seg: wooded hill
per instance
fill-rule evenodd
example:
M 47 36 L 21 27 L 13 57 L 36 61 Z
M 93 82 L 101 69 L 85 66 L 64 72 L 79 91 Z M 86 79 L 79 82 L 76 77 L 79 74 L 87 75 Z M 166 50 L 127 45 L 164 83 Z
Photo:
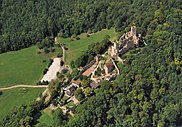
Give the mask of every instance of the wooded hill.
M 139 28 L 139 32 L 145 35 L 147 31 L 147 27 L 154 15 L 154 13 L 161 5 L 167 8 L 172 8 L 172 6 L 176 7 L 179 3 L 178 0 L 162 1 L 162 4 L 160 1 L 152 0 L 151 1 L 143 0 L 135 1 L 137 0 L 121 0 L 123 1 L 115 0 L 56 0 L 52 1 L 44 0 L 15 0 L 1 0 L 0 3 L 0 53 L 13 50 L 16 50 L 27 47 L 41 40 L 47 36 L 56 36 L 58 32 L 60 36 L 65 37 L 70 36 L 74 34 L 76 35 L 81 33 L 90 31 L 95 32 L 104 28 L 108 28 L 115 27 L 117 31 L 122 31 L 129 28 L 128 25 L 135 23 L 138 28 Z M 165 15 L 162 13 L 167 13 L 162 10 L 157 12 L 156 16 L 162 21 Z M 155 25 L 154 21 L 151 25 Z M 168 9 L 168 14 L 170 10 Z
M 3 0 L 3 10 L 1 14 L 3 23 L 1 31 L 2 35 L 0 40 L 3 45 L 1 51 L 13 50 L 31 45 L 32 44 L 48 35 L 55 36 L 59 31 L 61 36 L 67 37 L 73 34 L 78 34 L 82 32 L 101 30 L 103 28 L 115 27 L 117 31 L 125 32 L 129 30 L 130 27 L 134 22 L 144 39 L 147 45 L 139 50 L 133 50 L 125 54 L 125 65 L 118 65 L 121 71 L 121 75 L 113 82 L 104 82 L 101 84 L 101 88 L 95 91 L 96 94 L 77 107 L 76 111 L 76 115 L 68 120 L 62 115 L 56 118 L 55 126 L 86 127 L 103 127 L 101 126 L 110 127 L 155 127 L 182 126 L 182 77 L 182 47 L 181 42 L 182 38 L 181 33 L 182 25 L 181 23 L 182 19 L 181 0 L 122 0 L 123 1 L 115 0 L 97 0 L 57 1 L 59 0 L 49 1 L 40 0 L 36 2 L 31 1 L 9 0 Z M 27 120 L 22 118 L 24 113 L 16 113 L 25 111 L 20 110 L 15 113 L 6 117 L 0 125 L 3 126 L 20 126 L 21 124 L 20 119 Z M 33 120 L 26 123 L 33 126 Z M 31 113 L 27 115 L 32 119 L 34 118 Z M 45 127 L 47 125 L 41 125 Z

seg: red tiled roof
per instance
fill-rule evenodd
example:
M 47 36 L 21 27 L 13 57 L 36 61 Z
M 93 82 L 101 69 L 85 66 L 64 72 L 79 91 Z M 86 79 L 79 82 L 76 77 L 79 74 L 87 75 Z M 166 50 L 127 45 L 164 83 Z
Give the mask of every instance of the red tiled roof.
M 71 82 L 80 86 L 80 82 L 73 80 Z
M 90 76 L 90 74 L 95 70 L 93 69 L 95 68 L 91 67 L 85 71 L 82 75 L 85 76 Z

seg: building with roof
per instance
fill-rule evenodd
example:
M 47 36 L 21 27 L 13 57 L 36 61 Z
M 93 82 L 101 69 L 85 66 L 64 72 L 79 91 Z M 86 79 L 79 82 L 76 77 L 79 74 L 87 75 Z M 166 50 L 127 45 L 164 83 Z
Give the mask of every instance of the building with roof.
M 66 95 L 69 96 L 73 96 L 74 95 L 74 91 L 78 88 L 79 88 L 81 84 L 77 81 L 73 80 L 72 79 L 71 84 L 64 88 L 62 89 L 64 90 Z
M 141 35 L 139 33 L 139 36 L 137 36 L 137 31 L 136 26 L 131 26 L 131 28 L 130 32 L 125 33 L 123 36 L 121 36 L 118 42 L 113 42 L 113 44 L 108 50 L 108 54 L 110 54 L 112 58 L 116 59 L 117 60 L 118 60 L 118 56 L 123 54 L 127 52 L 129 50 L 135 47 L 138 47 L 139 45 L 139 40 Z
M 73 80 L 71 81 L 71 85 L 78 87 L 77 88 L 81 86 L 81 83 L 77 81 Z
M 95 89 L 100 87 L 100 84 L 95 82 L 96 81 L 92 81 L 92 83 L 90 83 L 91 88 L 95 88 Z

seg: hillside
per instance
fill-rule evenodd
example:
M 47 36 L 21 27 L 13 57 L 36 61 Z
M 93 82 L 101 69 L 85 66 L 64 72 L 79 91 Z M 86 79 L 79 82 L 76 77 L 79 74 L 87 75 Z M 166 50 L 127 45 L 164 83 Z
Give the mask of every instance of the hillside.
M 5 52 L 11 50 L 15 50 L 26 47 L 47 36 L 56 36 L 57 34 L 62 38 L 73 36 L 77 36 L 81 33 L 91 33 L 106 28 L 114 27 L 120 36 L 124 33 L 129 31 L 130 27 L 134 24 L 137 28 L 139 33 L 141 33 L 143 41 L 146 45 L 131 50 L 122 56 L 124 60 L 124 65 L 118 62 L 117 65 L 120 70 L 120 74 L 112 82 L 108 81 L 103 81 L 98 89 L 93 90 L 88 88 L 87 90 L 92 90 L 92 95 L 85 98 L 86 92 L 80 88 L 73 94 L 79 95 L 81 102 L 76 108 L 74 112 L 74 117 L 65 113 L 59 108 L 51 113 L 45 114 L 45 108 L 50 104 L 55 104 L 57 100 L 62 99 L 64 95 L 61 90 L 63 86 L 68 85 L 69 81 L 78 74 L 77 67 L 88 64 L 96 55 L 100 54 L 105 50 L 102 46 L 109 47 L 110 41 L 106 39 L 98 43 L 93 44 L 87 48 L 85 52 L 82 53 L 80 57 L 73 59 L 74 69 L 70 75 L 69 71 L 59 75 L 63 82 L 52 82 L 48 85 L 51 92 L 51 98 L 48 102 L 44 103 L 44 97 L 39 101 L 24 105 L 17 108 L 10 113 L 0 122 L 0 126 L 4 127 L 15 126 L 32 126 L 36 125 L 40 127 L 105 127 L 181 127 L 182 125 L 182 72 L 182 47 L 181 43 L 182 37 L 182 25 L 181 23 L 182 19 L 181 0 L 121 0 L 123 1 L 115 0 L 70 0 L 68 1 L 64 0 L 46 1 L 42 0 L 38 1 L 30 1 L 22 2 L 22 0 L 17 0 L 14 5 L 13 0 L 5 1 L 3 0 L 2 5 L 3 10 L 1 24 L 2 24 L 1 33 L 2 35 L 0 41 L 1 52 Z M 87 86 L 87 78 L 81 77 L 79 80 L 85 81 Z M 67 41 L 68 51 L 74 45 L 69 45 Z M 46 119 L 49 119 L 48 114 L 51 116 L 52 120 L 45 122 Z M 76 46 L 76 42 L 74 47 L 81 45 L 82 38 Z M 18 14 L 19 18 L 15 18 Z M 7 16 L 5 19 L 5 13 Z
M 152 1 L 138 0 L 140 1 L 132 0 L 124 0 L 120 1 L 116 0 L 101 0 L 97 1 L 93 0 L 68 0 L 54 0 L 54 2 L 50 1 L 41 0 L 37 1 L 17 0 L 2 0 L 0 3 L 1 14 L 0 21 L 0 53 L 9 51 L 16 50 L 32 45 L 41 40 L 47 36 L 57 36 L 57 32 L 63 37 L 68 37 L 74 34 L 77 35 L 86 32 L 90 31 L 95 32 L 102 29 L 114 27 L 117 31 L 124 32 L 124 30 L 128 31 L 128 25 L 135 23 L 139 28 L 139 32 L 145 35 L 149 24 L 154 15 L 154 13 L 160 6 L 164 6 L 168 8 L 174 7 L 175 8 L 181 0 L 162 1 L 150 0 Z M 158 13 L 159 18 L 163 19 L 163 14 Z
M 94 43 L 99 42 L 106 36 L 110 36 L 111 41 L 112 40 L 116 39 L 116 34 L 115 29 L 111 28 L 113 29 L 107 30 L 109 29 L 105 29 L 95 33 L 93 33 L 88 37 L 87 38 L 88 34 L 84 33 L 78 36 L 81 38 L 78 40 L 70 40 L 73 38 L 59 38 L 59 42 L 65 44 L 65 47 L 69 49 L 67 51 L 66 54 L 66 64 L 70 64 L 72 62 L 70 61 L 75 61 L 77 58 L 81 56 L 84 51 L 88 48 L 88 46 Z

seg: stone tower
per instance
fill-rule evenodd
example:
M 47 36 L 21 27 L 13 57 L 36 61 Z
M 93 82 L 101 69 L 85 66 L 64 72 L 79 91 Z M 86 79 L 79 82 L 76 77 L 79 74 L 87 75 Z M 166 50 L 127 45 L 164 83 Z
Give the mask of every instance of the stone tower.
M 119 52 L 119 44 L 116 42 L 114 42 L 114 45 L 112 47 L 112 55 L 111 56 L 115 58 L 116 60 Z
M 136 36 L 136 26 L 131 26 L 131 29 L 130 36 Z

